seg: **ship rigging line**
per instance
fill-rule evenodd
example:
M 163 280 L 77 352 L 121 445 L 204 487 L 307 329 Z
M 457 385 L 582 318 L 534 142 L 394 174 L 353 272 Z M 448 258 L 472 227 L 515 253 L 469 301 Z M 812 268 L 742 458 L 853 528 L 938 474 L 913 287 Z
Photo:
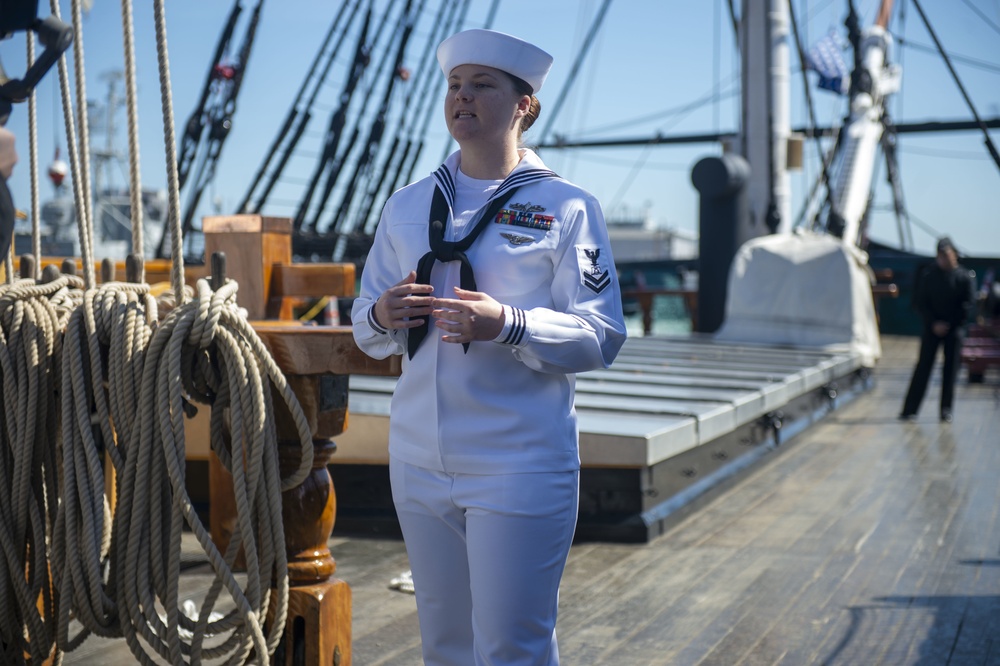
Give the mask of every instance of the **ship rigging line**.
M 389 106 L 396 88 L 396 81 L 400 80 L 399 71 L 403 64 L 403 58 L 413 30 L 414 17 L 412 0 L 407 0 L 406 5 L 396 22 L 397 34 L 402 27 L 402 34 L 396 46 L 395 58 L 389 60 L 388 53 L 383 61 L 383 69 L 388 72 L 386 84 L 378 111 L 368 130 L 368 135 L 354 166 L 354 170 L 341 195 L 340 202 L 335 209 L 334 216 L 327 227 L 329 233 L 336 233 L 340 225 L 346 226 L 347 218 L 357 190 L 358 180 L 363 172 L 368 170 L 382 142 L 385 130 L 386 116 L 389 112 Z M 421 0 L 418 12 L 423 8 L 423 0 Z M 342 250 L 343 244 L 338 242 L 337 247 Z M 334 260 L 339 261 L 340 257 L 335 255 Z M 317 221 L 321 211 L 317 211 Z
M 205 113 L 205 123 L 209 128 L 205 151 L 200 160 L 195 179 L 188 192 L 188 203 L 182 219 L 182 233 L 187 234 L 194 229 L 193 220 L 203 193 L 214 178 L 221 152 L 232 126 L 232 119 L 235 113 L 236 103 L 246 71 L 256 32 L 264 0 L 259 0 L 254 10 L 230 80 L 221 79 L 221 94 L 215 105 Z
M 368 81 L 368 85 L 361 92 L 361 106 L 354 120 L 354 125 L 351 134 L 339 155 L 333 162 L 333 167 L 328 173 L 319 198 L 313 206 L 313 212 L 311 221 L 303 227 L 305 231 L 313 233 L 319 232 L 319 222 L 327 203 L 330 199 L 344 169 L 359 140 L 366 109 L 377 84 L 379 67 L 374 66 L 375 75 Z M 371 54 L 383 51 L 378 47 L 386 28 L 389 24 L 389 12 L 387 11 L 382 17 L 371 44 L 367 49 L 369 60 L 367 65 L 371 66 Z M 396 34 L 403 23 L 403 14 L 399 15 L 396 24 Z M 355 174 L 363 157 L 359 156 L 355 165 Z M 379 64 L 384 66 L 389 57 L 387 54 Z M 409 8 L 409 2 L 407 2 L 407 12 Z M 367 66 L 364 71 L 369 71 Z
M 347 41 L 342 34 L 331 49 L 330 45 L 351 3 L 346 1 L 341 6 L 324 39 L 303 81 L 281 129 L 273 141 L 237 210 L 244 213 L 259 213 L 262 206 L 266 203 L 273 188 L 282 174 L 287 163 L 310 121 L 312 116 L 311 111 L 317 97 L 343 44 Z M 282 151 L 280 159 L 272 171 L 265 186 L 252 206 L 250 201 L 275 155 L 294 124 L 296 125 L 294 132 Z M 315 84 L 308 100 L 300 110 L 299 106 L 312 80 Z M 318 77 L 314 77 L 323 57 L 323 52 L 330 48 L 322 72 Z M 355 14 L 360 5 L 356 4 L 353 9 Z M 349 23 L 353 20 L 353 13 Z
M 929 33 L 970 110 L 984 136 L 985 144 L 996 165 L 1000 170 L 1000 154 L 993 143 L 986 126 L 980 118 L 973 103 L 952 64 L 950 59 L 937 36 L 926 15 L 919 0 L 913 0 L 914 5 L 922 19 Z
M 556 97 L 556 103 L 538 141 L 544 142 L 550 132 L 554 122 L 562 108 L 570 89 L 575 82 L 582 64 L 595 40 L 596 36 L 602 25 L 612 0 L 604 0 L 595 17 L 573 64 L 561 91 Z
M 187 204 L 182 219 L 183 230 L 190 232 L 193 228 L 193 220 L 204 191 L 214 178 L 217 164 L 230 130 L 237 100 L 254 40 L 264 0 L 258 0 L 250 19 L 232 73 L 226 76 L 221 70 L 223 59 L 231 44 L 235 27 L 242 10 L 241 0 L 236 0 L 217 44 L 199 100 L 186 123 L 178 160 L 178 190 L 184 190 L 196 160 L 197 164 L 194 180 L 187 193 Z M 157 256 L 166 258 L 165 247 L 169 231 L 169 223 L 166 219 L 156 250 Z M 209 99 L 215 89 L 217 99 L 210 105 Z M 199 146 L 205 147 L 199 156 Z
M 950 52 L 949 56 L 951 60 L 971 67 L 995 73 L 1000 73 L 1000 65 L 990 62 Z M 937 48 L 913 41 L 900 34 L 892 33 L 893 39 L 899 44 L 913 50 L 929 53 L 938 54 Z
M 193 110 L 186 124 L 178 160 L 178 183 L 179 189 L 183 189 L 195 157 L 198 145 L 203 135 L 207 120 L 206 113 L 206 108 L 215 78 L 216 70 L 229 46 L 238 18 L 242 11 L 240 0 L 236 0 L 231 11 L 226 24 L 217 44 L 213 57 L 209 64 L 208 72 L 202 90 L 200 98 Z
M 617 148 L 628 147 L 643 147 L 649 145 L 668 145 L 706 143 L 716 143 L 732 139 L 739 135 L 736 131 L 666 136 L 658 133 L 650 137 L 612 138 L 588 140 L 573 140 L 557 136 L 554 142 L 541 144 L 538 148 L 551 149 Z M 959 120 L 931 121 L 895 124 L 895 130 L 897 134 L 918 133 L 932 133 L 952 131 L 968 131 L 981 129 L 979 122 Z M 838 128 L 830 127 L 810 128 L 806 126 L 800 126 L 791 130 L 809 138 L 816 136 L 830 137 L 838 135 Z M 983 126 L 988 129 L 1000 129 L 1000 117 L 981 120 Z
M 381 62 L 373 68 L 376 74 L 362 92 L 362 98 L 349 139 L 333 163 L 333 167 L 328 174 L 319 198 L 312 206 L 313 211 L 310 221 L 302 227 L 305 231 L 319 232 L 319 223 L 327 203 L 338 183 L 344 168 L 353 153 L 360 137 L 366 109 L 379 83 L 378 71 L 391 61 L 392 54 L 379 46 L 391 19 L 391 12 L 387 10 L 382 16 L 374 38 L 367 50 L 368 54 L 377 53 L 383 54 Z M 410 1 L 407 6 L 396 18 L 390 40 L 400 33 L 405 24 L 407 15 L 410 9 Z M 363 154 L 355 158 L 355 165 L 360 164 L 364 158 Z
M 397 155 L 402 141 L 402 135 L 407 128 L 405 120 L 401 119 L 395 126 L 391 145 L 380 166 L 372 177 L 359 213 L 354 224 L 355 229 L 361 228 L 360 234 L 368 234 L 371 219 L 376 202 L 382 198 L 380 195 L 395 162 L 397 174 L 406 156 L 411 144 L 407 142 L 401 156 L 397 162 Z M 429 83 L 437 79 L 434 72 L 435 66 L 434 48 L 439 41 L 433 37 L 426 40 L 424 50 L 419 59 L 417 73 L 412 76 L 401 108 L 405 111 L 409 109 L 418 89 L 418 80 L 420 90 L 425 94 Z M 452 3 L 442 2 L 433 25 L 439 31 L 445 24 L 444 17 L 449 7 L 455 7 Z M 395 74 L 402 75 L 401 71 Z M 438 33 L 433 32 L 434 37 Z
M 807 57 L 801 40 L 793 2 L 788 3 L 790 19 L 798 57 L 800 62 L 800 70 L 803 80 L 803 84 L 809 117 L 809 126 L 813 129 L 817 124 L 814 103 L 808 78 L 807 69 L 805 65 Z M 820 160 L 822 181 L 826 191 L 826 203 L 829 207 L 831 215 L 837 214 L 836 203 L 832 195 L 833 188 L 831 183 L 830 168 L 834 151 L 830 151 L 829 155 L 824 155 L 822 140 L 816 135 L 814 143 Z M 850 9 L 853 13 L 853 2 Z
M 342 165 L 342 160 L 337 159 L 337 150 L 344 132 L 347 120 L 347 110 L 353 98 L 355 90 L 364 72 L 370 63 L 371 55 L 375 42 L 370 46 L 366 41 L 371 22 L 372 10 L 369 3 L 358 38 L 348 78 L 339 97 L 339 105 L 329 120 L 322 151 L 296 213 L 293 222 L 294 231 L 309 230 L 309 226 L 305 222 L 316 189 L 323 174 L 327 171 L 327 182 L 324 187 L 326 197 Z M 353 23 L 356 13 L 352 13 L 349 24 Z M 319 205 L 326 203 L 324 198 Z
M 962 0 L 964 4 L 968 7 L 975 13 L 989 26 L 1000 35 L 1000 27 L 995 23 L 978 8 L 968 0 Z

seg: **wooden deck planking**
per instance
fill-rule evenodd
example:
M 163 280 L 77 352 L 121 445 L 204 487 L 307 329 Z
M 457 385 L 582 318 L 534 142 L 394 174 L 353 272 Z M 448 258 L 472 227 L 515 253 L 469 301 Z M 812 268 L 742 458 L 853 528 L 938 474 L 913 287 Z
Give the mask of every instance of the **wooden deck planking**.
M 917 423 L 899 423 L 896 418 L 916 354 L 915 339 L 888 339 L 872 390 L 779 448 L 740 481 L 649 544 L 577 543 L 572 549 L 560 596 L 559 645 L 564 664 L 691 665 L 823 664 L 828 665 L 930 665 L 1000 664 L 1000 420 L 1000 389 L 995 384 L 971 385 L 962 380 L 957 390 L 956 421 L 948 426 L 937 422 L 938 379 L 934 379 Z M 408 568 L 401 541 L 340 536 L 336 532 L 330 544 L 338 563 L 337 575 L 352 586 L 355 665 L 402 666 L 421 663 L 414 597 L 388 589 L 389 581 Z M 66 664 L 128 664 L 134 662 L 122 642 L 89 640 L 82 649 L 67 655 Z M 186 575 L 185 588 L 193 594 L 206 578 L 195 570 Z

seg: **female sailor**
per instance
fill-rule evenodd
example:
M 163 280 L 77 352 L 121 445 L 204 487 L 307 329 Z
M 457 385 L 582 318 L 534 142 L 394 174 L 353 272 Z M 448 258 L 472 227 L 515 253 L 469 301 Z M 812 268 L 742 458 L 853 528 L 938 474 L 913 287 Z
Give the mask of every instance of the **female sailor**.
M 538 92 L 552 64 L 551 56 L 532 44 L 499 32 L 468 29 L 441 42 L 436 55 L 448 83 L 443 108 L 448 129 L 460 147 L 431 176 L 399 190 L 385 204 L 352 313 L 354 336 L 361 349 L 374 358 L 403 354 L 402 371 L 391 404 L 389 446 L 392 493 L 412 569 L 424 659 L 426 664 L 558 664 L 555 626 L 559 584 L 576 527 L 580 465 L 574 396 L 575 373 L 610 366 L 626 337 L 619 288 L 601 207 L 593 196 L 548 170 L 535 153 L 520 146 L 521 135 L 539 115 Z

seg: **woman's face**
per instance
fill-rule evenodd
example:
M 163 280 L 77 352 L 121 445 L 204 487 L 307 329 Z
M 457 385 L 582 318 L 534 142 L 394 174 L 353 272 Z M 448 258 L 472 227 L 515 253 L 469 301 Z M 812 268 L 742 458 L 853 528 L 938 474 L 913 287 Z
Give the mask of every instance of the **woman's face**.
M 448 78 L 448 90 L 445 101 L 445 113 L 448 130 L 460 145 L 465 141 L 500 145 L 513 136 L 516 142 L 518 125 L 529 107 L 530 97 L 516 93 L 512 80 L 503 72 L 487 66 L 467 64 L 455 67 Z

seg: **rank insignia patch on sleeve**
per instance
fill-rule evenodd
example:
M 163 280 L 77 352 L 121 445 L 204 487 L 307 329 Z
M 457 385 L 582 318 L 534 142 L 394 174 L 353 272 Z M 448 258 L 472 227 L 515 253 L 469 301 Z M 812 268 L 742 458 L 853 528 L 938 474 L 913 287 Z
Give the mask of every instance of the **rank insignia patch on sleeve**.
M 577 251 L 582 280 L 584 286 L 599 294 L 610 285 L 611 279 L 607 256 L 603 254 L 600 247 L 590 246 L 577 246 Z

